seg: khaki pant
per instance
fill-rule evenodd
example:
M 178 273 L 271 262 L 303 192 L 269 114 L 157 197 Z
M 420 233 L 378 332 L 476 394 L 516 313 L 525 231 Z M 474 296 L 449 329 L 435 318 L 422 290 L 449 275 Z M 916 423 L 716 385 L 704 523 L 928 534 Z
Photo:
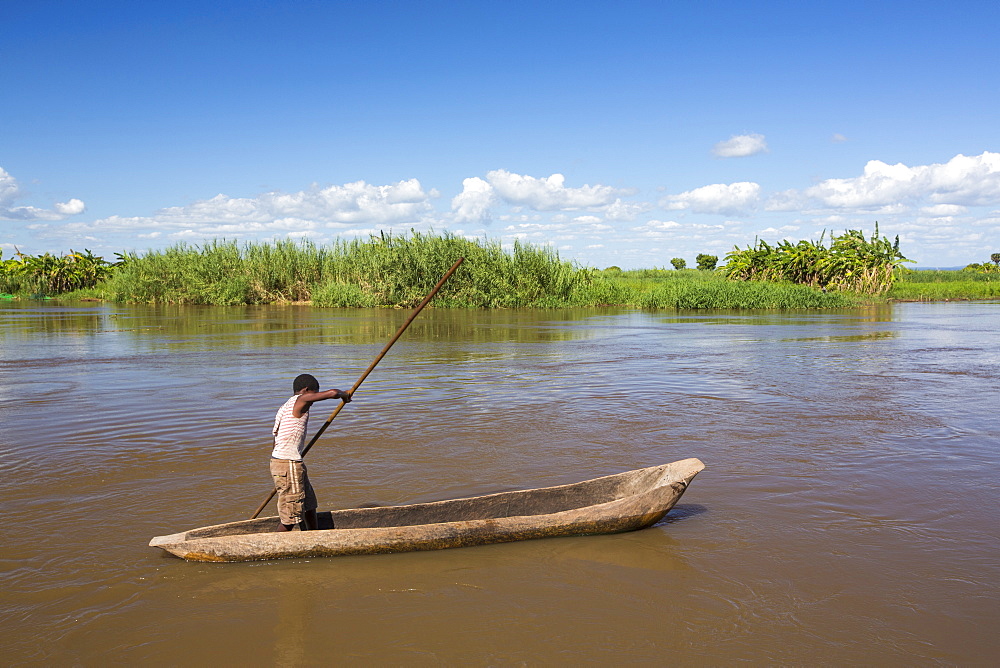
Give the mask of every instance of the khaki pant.
M 304 512 L 317 509 L 317 499 L 309 480 L 304 462 L 294 460 L 272 459 L 270 461 L 270 469 L 278 497 L 278 511 L 280 522 L 286 525 L 298 524 L 302 522 Z

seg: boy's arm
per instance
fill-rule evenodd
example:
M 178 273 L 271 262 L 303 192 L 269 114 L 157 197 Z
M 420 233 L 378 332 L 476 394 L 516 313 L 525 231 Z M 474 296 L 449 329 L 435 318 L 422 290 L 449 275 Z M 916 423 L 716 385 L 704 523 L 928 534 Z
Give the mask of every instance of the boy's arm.
M 346 403 L 351 402 L 351 396 L 348 392 L 337 389 L 315 392 L 305 392 L 298 396 L 293 408 L 293 415 L 300 418 L 314 402 L 333 398 L 342 400 Z

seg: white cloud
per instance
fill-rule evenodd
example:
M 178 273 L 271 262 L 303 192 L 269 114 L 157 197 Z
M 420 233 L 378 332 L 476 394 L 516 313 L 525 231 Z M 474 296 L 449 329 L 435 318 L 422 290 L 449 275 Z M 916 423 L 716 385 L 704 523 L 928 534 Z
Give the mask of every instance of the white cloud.
M 794 211 L 808 208 L 807 199 L 803 193 L 797 190 L 790 189 L 773 193 L 769 196 L 764 204 L 764 210 L 772 212 L 783 212 Z
M 0 220 L 9 220 L 32 221 L 38 220 L 57 221 L 81 213 L 85 210 L 84 202 L 75 198 L 65 203 L 55 203 L 53 209 L 43 209 L 31 206 L 12 206 L 16 201 L 22 198 L 22 193 L 16 179 L 2 168 L 0 168 Z
M 112 231 L 123 231 L 140 228 L 173 229 L 174 235 L 233 236 L 244 236 L 254 233 L 286 232 L 292 234 L 304 230 L 316 230 L 321 224 L 325 227 L 345 227 L 351 225 L 387 226 L 395 223 L 416 222 L 432 207 L 417 178 L 389 185 L 375 186 L 362 181 L 290 193 L 270 192 L 251 198 L 232 198 L 222 194 L 184 206 L 165 208 L 148 217 L 127 218 L 112 216 L 81 227 Z
M 568 212 L 584 210 L 602 214 L 605 219 L 630 221 L 653 207 L 646 202 L 624 202 L 622 196 L 634 194 L 635 190 L 599 185 L 586 185 L 576 188 L 566 187 L 563 174 L 553 174 L 545 179 L 513 173 L 502 169 L 488 172 L 485 179 L 474 177 L 463 179 L 463 191 L 451 200 L 451 221 L 459 223 L 488 223 L 493 217 L 493 211 L 497 206 L 506 205 L 516 216 L 523 216 L 522 210 Z M 502 221 L 512 219 L 511 213 L 496 216 Z M 558 218 L 558 213 L 552 220 L 561 222 L 569 218 Z
M 728 215 L 735 215 L 755 208 L 760 198 L 760 185 L 753 182 L 738 182 L 730 184 L 713 184 L 675 195 L 668 196 L 662 199 L 660 203 L 666 210 L 679 210 L 688 209 L 695 213 L 710 213 Z
M 505 227 L 503 231 L 519 238 L 571 239 L 581 234 L 599 235 L 613 231 L 613 227 L 603 223 L 600 217 L 584 215 L 569 219 L 563 216 L 553 216 L 553 220 L 549 223 L 531 222 L 523 222 Z
M 632 221 L 639 215 L 652 209 L 652 206 L 646 202 L 624 202 L 619 198 L 615 198 L 617 199 L 601 211 L 607 220 L 622 221 Z
M 977 220 L 970 221 L 972 225 L 978 226 L 983 225 L 995 225 L 1000 226 L 1000 211 L 994 211 L 991 215 Z
M 510 232 L 527 233 L 550 232 L 564 231 L 569 227 L 564 223 L 549 224 L 539 223 L 526 223 L 506 226 L 503 231 Z
M 265 221 L 281 216 L 298 218 L 330 223 L 378 225 L 416 220 L 422 214 L 432 209 L 428 196 L 423 190 L 419 181 L 415 178 L 389 185 L 372 185 L 362 181 L 319 189 L 315 188 L 290 194 L 278 193 L 266 193 L 251 201 L 252 210 Z
M 461 223 L 470 222 L 487 222 L 491 217 L 490 209 L 496 199 L 493 188 L 488 182 L 478 177 L 471 177 L 463 180 L 463 191 L 452 199 L 451 206 L 455 222 Z
M 768 204 L 768 210 L 790 210 L 811 204 L 834 209 L 859 209 L 868 210 L 889 207 L 894 211 L 907 204 L 919 203 L 925 200 L 930 203 L 964 206 L 997 205 L 1000 201 L 1000 153 L 985 152 L 978 156 L 957 155 L 946 163 L 910 167 L 900 163 L 891 165 L 879 160 L 871 160 L 865 166 L 862 175 L 852 178 L 826 180 L 801 191 L 791 190 L 776 194 Z
M 680 220 L 649 220 L 655 204 L 632 196 L 633 191 L 602 185 L 567 186 L 562 174 L 539 178 L 498 170 L 463 180 L 461 192 L 450 200 L 434 201 L 440 194 L 414 178 L 380 186 L 361 181 L 327 187 L 313 186 L 297 192 L 270 192 L 243 198 L 220 195 L 180 206 L 167 207 L 142 217 L 110 216 L 85 222 L 53 222 L 87 210 L 82 200 L 68 199 L 43 210 L 19 205 L 23 195 L 16 180 L 0 169 L 0 218 L 15 211 L 24 236 L 5 238 L 27 252 L 39 251 L 30 245 L 53 239 L 58 248 L 74 247 L 83 240 L 105 254 L 133 244 L 167 245 L 182 239 L 197 243 L 216 238 L 255 240 L 309 237 L 322 243 L 335 235 L 346 239 L 394 229 L 468 227 L 468 237 L 479 239 L 488 231 L 479 225 L 498 220 L 500 242 L 510 244 L 516 237 L 538 244 L 574 243 L 579 260 L 607 264 L 610 258 L 620 264 L 662 262 L 654 247 L 660 245 L 675 253 L 750 244 L 757 233 L 766 236 L 819 235 L 821 229 L 868 229 L 879 219 L 883 234 L 901 234 L 905 252 L 923 263 L 948 264 L 944 256 L 956 256 L 955 264 L 972 261 L 1000 230 L 1000 153 L 984 153 L 976 157 L 957 156 L 944 164 L 909 167 L 872 161 L 855 178 L 826 180 L 775 193 L 768 199 L 757 182 L 717 183 L 662 197 L 658 204 Z M 994 212 L 976 212 L 971 208 L 992 202 Z M 764 215 L 760 209 L 765 202 L 767 210 L 790 212 Z M 974 228 L 982 239 L 977 241 L 965 233 Z M 937 255 L 933 260 L 920 256 L 920 249 Z
M 553 174 L 546 178 L 538 178 L 512 173 L 505 170 L 494 170 L 487 173 L 487 180 L 496 194 L 508 204 L 526 206 L 537 211 L 597 209 L 614 205 L 619 196 L 633 194 L 634 191 L 598 185 L 586 185 L 576 188 L 565 187 L 565 177 L 561 174 Z
M 760 230 L 759 235 L 765 235 L 778 234 L 785 235 L 789 233 L 798 231 L 800 227 L 793 225 L 786 225 L 778 228 L 770 227 Z
M 848 141 L 848 138 L 844 135 L 840 133 L 836 133 L 831 136 L 830 141 L 833 143 L 843 143 Z
M 517 223 L 522 222 L 537 222 L 543 220 L 543 216 L 539 214 L 530 214 L 518 213 L 516 214 L 505 214 L 498 217 L 498 219 L 504 222 L 513 222 Z M 557 222 L 563 222 L 569 218 L 560 214 L 559 214 L 550 218 L 555 223 L 557 218 L 562 219 Z
M 0 167 L 0 207 L 6 208 L 18 198 L 19 192 L 19 187 L 15 178 Z
M 926 216 L 933 217 L 949 217 L 963 214 L 968 210 L 966 206 L 947 204 L 939 204 L 932 206 L 924 207 L 920 209 L 920 213 Z
M 637 232 L 641 236 L 655 239 L 662 238 L 672 232 L 677 231 L 681 227 L 680 223 L 673 221 L 651 220 L 642 225 L 630 228 L 632 231 Z
M 735 157 L 745 157 L 768 151 L 768 147 L 765 136 L 760 134 L 749 134 L 747 135 L 734 135 L 728 140 L 715 144 L 712 151 L 715 156 L 724 158 Z
M 84 212 L 86 208 L 83 201 L 75 198 L 74 198 L 65 203 L 57 203 L 53 206 L 59 214 L 67 216 L 76 215 Z
M 673 221 L 668 221 L 650 220 L 643 226 L 636 227 L 631 229 L 638 230 L 646 229 L 663 231 L 680 227 L 680 223 Z

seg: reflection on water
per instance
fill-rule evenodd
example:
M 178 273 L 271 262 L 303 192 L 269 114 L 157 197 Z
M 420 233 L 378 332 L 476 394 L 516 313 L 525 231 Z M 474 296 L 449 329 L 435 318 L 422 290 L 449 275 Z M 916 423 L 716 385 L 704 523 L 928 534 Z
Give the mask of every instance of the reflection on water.
M 13 301 L 0 310 L 1 335 L 5 340 L 20 341 L 42 334 L 79 334 L 98 338 L 126 334 L 138 347 L 150 343 L 149 334 L 157 332 L 156 345 L 251 348 L 266 346 L 290 346 L 314 343 L 369 343 L 390 338 L 409 315 L 409 311 L 390 309 L 322 309 L 293 305 L 213 307 L 203 306 L 125 306 L 39 307 Z M 594 319 L 594 310 L 552 310 L 555 322 L 546 328 L 529 311 L 473 311 L 444 309 L 434 311 L 434 317 L 417 319 L 408 330 L 407 338 L 420 341 L 460 338 L 471 341 L 530 341 L 563 340 L 587 334 L 570 325 Z
M 833 342 L 857 342 L 890 338 L 895 338 L 899 334 L 894 331 L 877 331 L 860 334 L 833 336 L 811 337 L 791 338 L 787 341 L 810 341 Z
M 314 372 L 325 386 L 349 387 L 409 314 L 405 311 L 254 307 L 138 307 L 96 304 L 60 305 L 14 302 L 0 305 L 0 487 L 8 517 L 0 561 L 3 583 L 4 655 L 10 664 L 179 663 L 383 664 L 752 663 L 986 664 L 1000 649 L 987 624 L 1000 613 L 996 479 L 1000 304 L 904 304 L 834 312 L 643 312 L 614 310 L 488 311 L 432 310 L 424 313 L 389 353 L 310 455 L 310 472 L 324 507 L 413 502 L 564 483 L 697 455 L 708 464 L 676 509 L 654 528 L 630 534 L 547 540 L 439 552 L 225 565 L 188 564 L 145 547 L 151 536 L 248 516 L 268 491 L 267 457 L 272 417 L 299 371 Z M 334 408 L 316 404 L 313 428 Z

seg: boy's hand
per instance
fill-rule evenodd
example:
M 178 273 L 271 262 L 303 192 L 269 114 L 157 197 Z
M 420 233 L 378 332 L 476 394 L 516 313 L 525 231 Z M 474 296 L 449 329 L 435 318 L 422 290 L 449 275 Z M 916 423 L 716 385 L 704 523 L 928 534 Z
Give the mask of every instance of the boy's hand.
M 345 403 L 350 403 L 352 400 L 351 394 L 345 391 L 340 391 L 337 397 Z

